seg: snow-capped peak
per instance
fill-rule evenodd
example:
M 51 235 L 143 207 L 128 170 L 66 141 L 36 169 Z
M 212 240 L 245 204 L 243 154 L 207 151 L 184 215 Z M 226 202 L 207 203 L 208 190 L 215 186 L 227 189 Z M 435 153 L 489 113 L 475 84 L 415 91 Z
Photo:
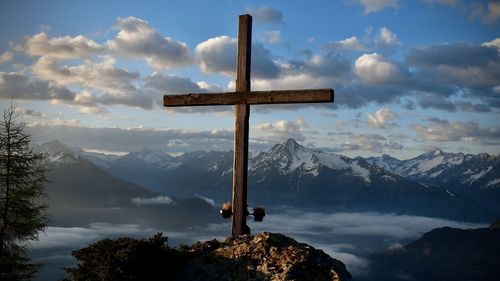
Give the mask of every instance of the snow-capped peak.
M 76 154 L 75 150 L 63 144 L 57 140 L 55 140 L 39 145 L 34 148 L 37 151 L 44 152 L 47 156 L 47 160 L 49 163 L 66 164 L 71 164 L 77 162 L 80 157 Z
M 143 148 L 142 150 L 129 153 L 128 156 L 134 157 L 141 160 L 146 163 L 148 164 L 161 163 L 171 159 L 174 158 L 167 153 L 159 150 L 155 150 L 148 148 Z
M 265 170 L 274 167 L 278 168 L 279 172 L 283 174 L 289 174 L 299 170 L 301 174 L 308 174 L 313 176 L 317 176 L 321 167 L 326 167 L 333 170 L 344 170 L 354 176 L 361 177 L 368 183 L 370 182 L 370 174 L 368 170 L 360 165 L 357 160 L 353 160 L 349 158 L 335 154 L 312 150 L 304 147 L 292 139 L 288 140 L 275 145 L 266 152 L 259 154 L 256 158 L 252 159 L 248 169 L 253 173 L 261 169 Z

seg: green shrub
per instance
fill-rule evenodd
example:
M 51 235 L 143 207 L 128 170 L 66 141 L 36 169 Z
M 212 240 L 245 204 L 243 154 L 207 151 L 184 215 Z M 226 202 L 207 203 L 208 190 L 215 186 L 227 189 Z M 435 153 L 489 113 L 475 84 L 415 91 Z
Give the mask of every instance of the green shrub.
M 112 239 L 104 239 L 79 250 L 73 251 L 72 254 L 79 262 L 76 268 L 68 268 L 64 269 L 71 275 L 71 280 L 83 280 L 87 281 L 98 280 L 165 280 L 176 279 L 177 275 L 182 271 L 186 258 L 182 253 L 172 248 L 169 248 L 167 243 L 168 238 L 162 236 L 162 233 L 158 233 L 154 237 L 147 239 L 122 238 Z

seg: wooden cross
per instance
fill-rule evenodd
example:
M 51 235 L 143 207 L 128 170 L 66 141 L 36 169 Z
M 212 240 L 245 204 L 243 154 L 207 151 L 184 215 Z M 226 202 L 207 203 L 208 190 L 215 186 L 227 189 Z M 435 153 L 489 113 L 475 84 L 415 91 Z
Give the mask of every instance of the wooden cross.
M 174 95 L 165 95 L 163 99 L 164 106 L 168 107 L 191 106 L 222 105 L 235 105 L 234 157 L 233 168 L 233 178 L 232 201 L 233 211 L 231 235 L 236 236 L 250 234 L 250 230 L 246 223 L 247 212 L 247 178 L 248 156 L 249 122 L 250 104 L 272 104 L 295 103 L 310 103 L 333 102 L 333 89 L 286 90 L 282 91 L 250 91 L 250 74 L 252 19 L 250 15 L 239 15 L 238 38 L 237 68 L 236 85 L 236 92 L 221 93 Z

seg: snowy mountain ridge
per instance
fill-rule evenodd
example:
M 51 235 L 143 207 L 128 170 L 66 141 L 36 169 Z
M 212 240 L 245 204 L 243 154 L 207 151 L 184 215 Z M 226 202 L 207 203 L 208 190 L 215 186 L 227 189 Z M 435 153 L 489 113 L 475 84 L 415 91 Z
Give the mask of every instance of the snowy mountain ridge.
M 393 174 L 430 186 L 443 185 L 471 186 L 483 189 L 500 188 L 500 156 L 493 156 L 483 153 L 475 155 L 460 153 L 449 153 L 436 149 L 407 160 L 400 160 L 384 153 L 382 156 L 365 158 L 359 157 L 353 159 L 340 155 L 307 148 L 301 145 L 292 139 L 288 139 L 262 152 L 250 155 L 249 164 L 249 175 L 261 174 L 272 169 L 277 169 L 281 175 L 290 175 L 295 173 L 314 177 L 319 175 L 321 169 L 326 168 L 362 179 L 366 184 L 370 184 L 372 175 L 370 171 L 372 165 Z M 203 163 L 208 171 L 215 172 L 222 176 L 232 173 L 232 162 L 230 158 L 232 152 L 204 151 L 197 151 L 183 154 L 175 157 L 163 151 L 146 148 L 120 156 L 85 151 L 79 148 L 67 146 L 56 140 L 37 146 L 37 150 L 46 152 L 49 157 L 48 161 L 62 165 L 66 163 L 73 163 L 80 158 L 87 159 L 103 169 L 112 169 L 118 167 L 126 168 L 130 166 L 145 169 L 154 169 L 160 171 L 172 171 L 191 161 Z M 391 180 L 392 175 L 383 175 L 384 180 Z
M 408 160 L 399 160 L 387 155 L 371 159 L 353 158 L 303 147 L 294 140 L 289 139 L 251 157 L 249 161 L 248 186 L 250 204 L 262 204 L 296 206 L 311 208 L 329 208 L 340 211 L 372 211 L 422 215 L 437 215 L 449 218 L 490 219 L 500 214 L 499 159 L 486 154 L 470 155 L 432 151 Z M 194 151 L 175 157 L 160 151 L 145 149 L 120 156 L 95 153 L 65 146 L 57 142 L 51 142 L 38 147 L 47 153 L 51 169 L 63 171 L 72 169 L 82 174 L 92 170 L 94 174 L 106 173 L 118 179 L 144 186 L 150 190 L 180 198 L 200 196 L 219 202 L 230 200 L 233 158 L 233 151 Z M 411 175 L 402 176 L 393 171 L 406 172 Z M 97 173 L 97 166 L 103 171 Z
M 344 156 L 334 154 L 320 151 L 316 151 L 302 146 L 292 139 L 288 140 L 274 146 L 267 151 L 261 153 L 254 158 L 250 160 L 249 167 L 249 174 L 261 169 L 265 170 L 270 168 L 272 163 L 278 163 L 280 173 L 284 175 L 300 170 L 302 174 L 308 174 L 314 176 L 319 175 L 319 169 L 323 166 L 333 170 L 344 170 L 353 176 L 362 178 L 366 183 L 370 183 L 370 173 L 368 169 L 360 165 L 357 160 L 353 160 Z
M 436 185 L 450 184 L 460 186 L 465 186 L 481 188 L 496 188 L 500 187 L 500 156 L 494 156 L 484 153 L 475 155 L 461 153 L 448 153 L 438 149 L 425 153 L 413 158 L 405 160 L 401 160 L 385 155 L 378 157 L 362 158 L 366 161 L 398 175 L 427 184 Z

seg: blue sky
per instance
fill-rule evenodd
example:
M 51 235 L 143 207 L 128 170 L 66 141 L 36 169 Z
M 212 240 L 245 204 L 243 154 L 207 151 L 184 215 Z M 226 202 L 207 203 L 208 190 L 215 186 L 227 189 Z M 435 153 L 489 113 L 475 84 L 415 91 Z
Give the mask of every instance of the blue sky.
M 252 90 L 321 88 L 335 88 L 335 104 L 308 106 L 252 106 L 250 137 L 251 149 L 260 150 L 291 137 L 305 145 L 349 156 L 368 156 L 386 153 L 401 158 L 411 157 L 436 147 L 454 152 L 499 154 L 500 150 L 500 128 L 498 124 L 500 105 L 500 1 L 431 0 L 413 1 L 383 0 L 298 1 L 107 1 L 2 1 L 0 8 L 0 102 L 3 109 L 9 105 L 12 96 L 35 141 L 40 142 L 57 138 L 66 143 L 91 150 L 123 153 L 145 147 L 157 148 L 173 153 L 204 149 L 232 149 L 233 107 L 212 107 L 165 109 L 161 104 L 164 93 L 233 91 L 238 14 L 253 14 Z

